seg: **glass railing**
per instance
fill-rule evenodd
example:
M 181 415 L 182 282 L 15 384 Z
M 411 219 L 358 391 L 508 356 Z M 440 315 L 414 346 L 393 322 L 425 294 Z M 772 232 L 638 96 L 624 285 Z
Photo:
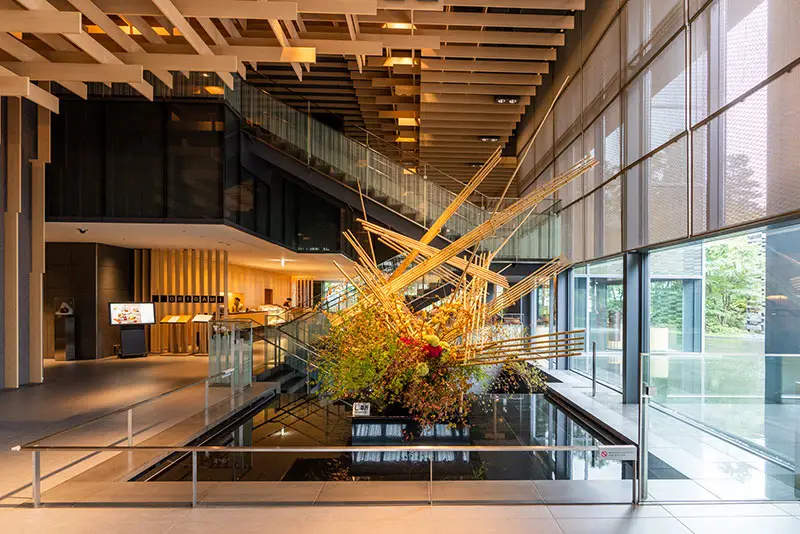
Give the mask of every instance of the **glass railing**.
M 236 78 L 236 91 L 228 91 L 228 101 L 242 116 L 249 130 L 255 137 L 288 153 L 349 186 L 361 190 L 363 194 L 427 228 L 453 203 L 457 194 L 403 166 L 380 152 L 351 138 L 272 97 L 264 91 Z M 506 246 L 513 258 L 549 258 L 559 255 L 559 248 L 556 200 L 542 201 L 537 209 L 545 218 L 532 216 L 527 219 Z M 492 217 L 498 199 L 479 197 L 481 206 L 469 201 L 463 202 L 441 229 L 441 235 L 453 241 Z M 509 230 L 524 219 L 524 215 L 513 223 L 506 225 Z M 503 242 L 504 236 L 498 235 L 497 242 Z M 502 205 L 507 205 L 515 199 L 507 199 Z M 543 229 L 543 222 L 549 228 Z

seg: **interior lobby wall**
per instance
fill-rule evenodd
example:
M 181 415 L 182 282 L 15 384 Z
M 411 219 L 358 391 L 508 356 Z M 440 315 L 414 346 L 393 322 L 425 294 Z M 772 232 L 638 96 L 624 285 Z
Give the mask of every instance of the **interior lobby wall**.
M 96 352 L 97 358 L 113 354 L 113 345 L 120 342 L 120 328 L 110 325 L 109 302 L 128 302 L 133 301 L 133 250 L 124 248 L 100 244 L 97 247 L 97 323 Z
M 228 292 L 243 294 L 243 306 L 253 308 L 264 304 L 264 289 L 273 289 L 273 303 L 279 305 L 283 303 L 286 298 L 291 296 L 292 290 L 292 280 L 291 275 L 278 273 L 234 264 L 230 264 L 228 274 Z
M 113 355 L 113 344 L 119 342 L 119 329 L 110 325 L 108 307 L 109 302 L 130 301 L 133 296 L 132 271 L 133 250 L 94 243 L 46 243 L 46 267 L 44 299 L 45 321 L 45 356 L 52 359 L 55 355 L 56 341 L 56 329 L 55 308 L 62 300 L 73 299 L 75 316 L 75 359 L 95 359 Z

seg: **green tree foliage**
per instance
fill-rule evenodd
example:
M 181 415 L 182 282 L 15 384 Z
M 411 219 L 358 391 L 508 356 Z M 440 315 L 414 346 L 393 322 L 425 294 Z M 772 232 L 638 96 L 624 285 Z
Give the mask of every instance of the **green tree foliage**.
M 718 334 L 745 333 L 747 307 L 762 307 L 765 298 L 764 291 L 765 256 L 763 246 L 758 242 L 749 242 L 745 235 L 710 244 L 705 249 L 706 333 Z

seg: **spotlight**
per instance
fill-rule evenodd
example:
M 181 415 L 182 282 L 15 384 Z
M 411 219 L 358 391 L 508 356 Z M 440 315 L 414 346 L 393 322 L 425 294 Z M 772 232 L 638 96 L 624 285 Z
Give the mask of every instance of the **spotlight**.
M 520 103 L 520 96 L 510 96 L 506 95 L 504 96 L 494 96 L 495 103 L 500 104 L 512 104 L 512 105 Z
M 86 234 L 89 230 L 86 228 L 77 228 L 78 232 L 82 234 Z
M 481 136 L 479 141 L 486 142 L 497 142 L 499 141 L 499 137 L 495 136 Z
M 483 166 L 483 163 L 475 162 L 470 162 L 472 163 L 467 163 L 467 165 L 473 168 L 479 168 Z

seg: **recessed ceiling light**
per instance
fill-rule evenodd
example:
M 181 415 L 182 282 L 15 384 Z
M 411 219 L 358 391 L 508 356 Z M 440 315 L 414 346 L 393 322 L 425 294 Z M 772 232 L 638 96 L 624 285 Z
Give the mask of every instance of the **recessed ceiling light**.
M 383 24 L 383 29 L 405 29 L 407 30 L 416 29 L 415 25 L 410 23 L 398 22 L 388 22 Z
M 483 142 L 499 142 L 500 137 L 496 136 L 481 136 L 480 139 Z
M 517 104 L 521 101 L 519 96 L 500 95 L 494 97 L 495 103 L 500 104 L 513 104 L 511 105 Z

